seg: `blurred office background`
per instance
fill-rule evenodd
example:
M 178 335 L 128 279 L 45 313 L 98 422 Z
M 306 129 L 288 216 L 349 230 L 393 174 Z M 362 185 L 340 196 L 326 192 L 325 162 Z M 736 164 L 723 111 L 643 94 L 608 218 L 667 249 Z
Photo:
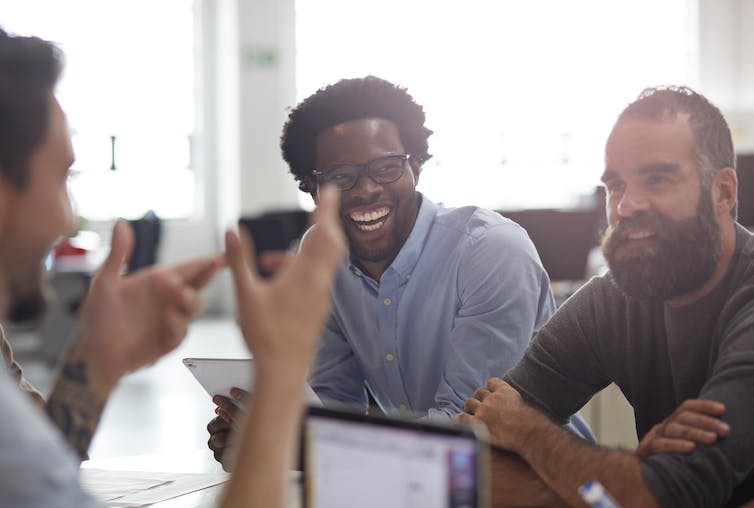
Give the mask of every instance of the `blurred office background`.
M 598 191 L 604 141 L 618 112 L 647 85 L 678 83 L 691 85 L 712 99 L 726 114 L 742 158 L 754 152 L 754 65 L 754 5 L 750 0 L 475 0 L 469 1 L 415 0 L 0 0 L 0 26 L 13 33 L 37 35 L 60 43 L 68 61 L 58 95 L 69 116 L 77 158 L 69 187 L 81 218 L 80 228 L 93 233 L 95 251 L 106 246 L 113 218 L 139 219 L 151 210 L 162 221 L 157 261 L 169 263 L 222 249 L 222 231 L 242 218 L 311 208 L 311 199 L 299 191 L 279 154 L 279 134 L 289 108 L 321 86 L 342 78 L 374 74 L 406 86 L 427 113 L 427 125 L 435 131 L 418 189 L 448 206 L 475 204 L 510 213 L 592 210 L 597 218 L 602 216 Z M 600 267 L 599 258 L 586 256 L 596 242 L 599 220 L 584 234 L 566 227 L 536 232 L 537 218 L 518 214 L 545 258 L 577 237 L 581 272 L 563 271 L 564 293 Z M 634 438 L 630 412 L 614 389 L 585 410 L 603 443 L 631 445 Z M 207 342 L 232 319 L 233 305 L 228 278 L 224 275 L 207 292 Z M 75 301 L 59 312 L 76 311 Z M 51 334 L 64 326 L 54 322 Z M 558 232 L 562 237 L 545 245 Z

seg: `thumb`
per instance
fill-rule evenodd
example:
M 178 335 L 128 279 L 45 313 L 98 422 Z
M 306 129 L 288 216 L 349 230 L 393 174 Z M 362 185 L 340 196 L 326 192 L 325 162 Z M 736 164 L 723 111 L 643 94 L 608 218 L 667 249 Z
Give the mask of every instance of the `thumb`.
M 119 219 L 113 228 L 110 251 L 100 270 L 100 275 L 103 276 L 115 277 L 120 275 L 122 267 L 128 260 L 132 252 L 134 242 L 132 229 L 126 221 Z

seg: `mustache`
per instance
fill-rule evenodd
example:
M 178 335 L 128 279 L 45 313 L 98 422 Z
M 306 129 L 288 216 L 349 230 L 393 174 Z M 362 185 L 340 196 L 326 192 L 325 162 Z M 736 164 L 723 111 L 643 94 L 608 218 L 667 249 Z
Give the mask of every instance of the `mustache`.
M 660 234 L 666 229 L 665 224 L 661 218 L 650 215 L 645 215 L 637 217 L 629 217 L 619 218 L 617 223 L 613 226 L 608 226 L 605 231 L 604 237 L 622 243 L 626 241 L 628 233 L 637 229 L 647 229 Z

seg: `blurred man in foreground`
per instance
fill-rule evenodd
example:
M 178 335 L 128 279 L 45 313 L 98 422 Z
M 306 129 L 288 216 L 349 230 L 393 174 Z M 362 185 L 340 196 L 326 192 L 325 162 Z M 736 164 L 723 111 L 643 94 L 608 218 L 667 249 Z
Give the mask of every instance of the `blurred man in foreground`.
M 221 506 L 283 507 L 289 457 L 293 448 L 301 409 L 305 372 L 316 345 L 318 333 L 327 311 L 330 285 L 344 248 L 336 216 L 337 196 L 324 190 L 318 215 L 321 220 L 299 259 L 285 267 L 273 281 L 262 283 L 249 268 L 250 254 L 232 231 L 226 235 L 227 253 L 239 301 L 242 333 L 257 359 L 256 395 L 241 434 L 241 447 L 255 450 L 241 455 Z M 56 46 L 34 37 L 13 37 L 0 30 L 0 317 L 15 320 L 32 318 L 44 309 L 44 278 L 43 259 L 55 240 L 69 231 L 74 222 L 65 181 L 74 158 L 64 114 L 53 93 L 62 61 Z M 85 453 L 110 393 L 122 375 L 149 364 L 178 345 L 185 335 L 190 321 L 202 308 L 198 292 L 225 262 L 222 255 L 198 260 L 170 268 L 149 268 L 125 277 L 120 272 L 132 249 L 133 237 L 125 222 L 115 224 L 110 253 L 94 280 L 82 308 L 80 334 L 64 365 L 47 404 L 48 412 L 80 454 Z M 100 507 L 78 484 L 78 461 L 58 432 L 20 389 L 4 364 L 0 369 L 0 493 L 0 507 Z

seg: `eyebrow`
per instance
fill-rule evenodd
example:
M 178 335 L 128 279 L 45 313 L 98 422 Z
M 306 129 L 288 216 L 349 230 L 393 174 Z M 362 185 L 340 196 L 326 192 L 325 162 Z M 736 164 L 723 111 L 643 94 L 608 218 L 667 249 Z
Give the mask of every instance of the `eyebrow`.
M 680 171 L 680 167 L 677 163 L 659 162 L 648 164 L 639 168 L 639 174 L 643 175 L 652 174 L 676 174 Z M 605 183 L 607 181 L 614 178 L 618 178 L 616 172 L 608 168 L 607 168 L 600 178 L 601 182 Z

